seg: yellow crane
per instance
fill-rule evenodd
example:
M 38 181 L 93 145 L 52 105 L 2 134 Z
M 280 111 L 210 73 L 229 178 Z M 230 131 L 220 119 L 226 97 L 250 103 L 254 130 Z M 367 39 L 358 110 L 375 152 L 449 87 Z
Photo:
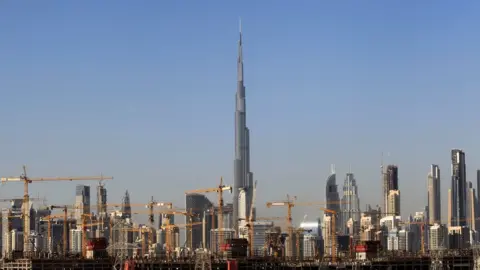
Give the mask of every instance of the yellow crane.
M 152 233 L 150 229 L 146 227 L 136 227 L 132 228 L 123 228 L 120 230 L 134 232 L 138 232 L 141 236 L 142 248 L 142 252 L 141 256 L 143 257 L 147 254 L 146 243 L 144 236 L 145 233 L 150 234 Z M 149 237 L 150 239 L 150 236 Z
M 219 186 L 214 188 L 198 189 L 196 190 L 186 191 L 185 194 L 200 193 L 205 193 L 216 192 L 218 195 L 218 204 L 219 208 L 218 213 L 218 221 L 219 241 L 219 245 L 223 244 L 223 192 L 228 190 L 231 194 L 232 192 L 232 186 L 228 186 L 224 185 L 223 181 L 223 177 L 221 177 Z
M 2 183 L 13 182 L 23 182 L 24 186 L 23 209 L 23 218 L 24 232 L 23 236 L 24 244 L 23 252 L 25 257 L 29 257 L 29 252 L 28 252 L 30 240 L 30 235 L 29 231 L 30 227 L 30 223 L 29 202 L 29 184 L 35 182 L 61 181 L 73 181 L 94 180 L 98 181 L 109 180 L 113 179 L 113 177 L 98 176 L 80 177 L 36 177 L 32 178 L 27 176 L 26 167 L 27 166 L 23 166 L 23 174 L 18 177 L 1 177 L 0 180 Z
M 167 210 L 160 210 L 153 212 L 152 213 L 153 209 L 148 211 L 149 215 L 158 214 L 165 214 L 166 216 L 166 225 L 176 225 L 174 224 L 170 224 L 170 216 L 173 215 L 182 215 L 190 218 L 189 222 L 193 222 L 192 217 L 196 215 L 189 212 L 183 211 L 178 211 L 173 209 L 169 209 Z M 167 230 L 166 233 L 166 238 L 165 240 L 167 244 L 171 241 L 169 232 Z M 144 214 L 141 212 L 134 212 L 131 214 Z M 152 236 L 149 238 L 153 238 L 153 233 L 149 236 Z M 190 238 L 192 232 L 190 230 Z M 153 239 L 151 239 L 152 241 L 153 243 Z
M 293 238 L 292 214 L 292 209 L 295 205 L 296 196 L 295 198 L 294 196 L 292 200 L 288 194 L 287 195 L 287 199 L 286 201 L 274 202 L 267 202 L 266 205 L 269 208 L 275 206 L 280 206 L 287 207 L 287 214 L 286 218 L 288 234 L 289 240 L 288 238 L 289 246 L 287 253 L 291 255 L 292 254 Z
M 68 210 L 76 209 L 76 207 L 72 205 L 51 205 L 49 208 L 52 210 L 57 209 L 61 209 L 63 212 L 63 248 L 64 256 L 66 256 L 68 249 L 68 231 L 69 233 L 68 226 Z
M 58 215 L 51 215 L 43 217 L 39 220 L 43 221 L 47 221 L 47 242 L 48 240 L 47 247 L 49 252 L 53 251 L 52 250 L 52 240 L 51 236 L 52 230 L 51 223 L 52 219 L 58 218 L 62 218 L 64 216 Z M 65 238 L 64 236 L 64 240 L 65 242 Z M 64 246 L 66 245 L 65 243 Z
M 292 208 L 296 206 L 313 206 L 333 204 L 341 204 L 345 203 L 341 201 L 327 202 L 298 202 L 296 201 L 297 197 L 295 195 L 292 199 L 287 193 L 287 200 L 285 201 L 271 202 L 267 202 L 266 206 L 269 208 L 273 206 L 280 206 L 287 207 L 287 215 L 286 217 L 289 241 L 289 248 L 287 252 L 287 253 L 292 254 L 293 250 L 293 237 L 292 214 Z
M 196 225 L 200 225 L 204 223 L 202 222 L 190 222 L 192 223 L 182 224 L 174 224 L 164 225 L 160 227 L 165 230 L 167 235 L 171 233 L 172 229 L 177 228 L 175 227 L 179 228 L 183 227 L 190 228 Z M 166 249 L 168 254 L 171 254 L 174 243 L 172 243 L 171 237 L 167 237 L 166 242 Z

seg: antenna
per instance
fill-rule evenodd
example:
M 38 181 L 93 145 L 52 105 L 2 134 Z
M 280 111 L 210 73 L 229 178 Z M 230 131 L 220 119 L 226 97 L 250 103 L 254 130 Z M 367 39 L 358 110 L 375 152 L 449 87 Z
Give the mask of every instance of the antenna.
M 335 164 L 331 164 L 331 174 L 335 174 Z

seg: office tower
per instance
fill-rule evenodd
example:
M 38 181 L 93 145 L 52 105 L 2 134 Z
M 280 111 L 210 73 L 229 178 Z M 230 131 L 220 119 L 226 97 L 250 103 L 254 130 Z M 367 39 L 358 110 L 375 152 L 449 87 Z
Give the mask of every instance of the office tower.
M 451 226 L 466 226 L 466 191 L 467 187 L 466 182 L 466 173 L 465 154 L 462 150 L 456 149 L 451 150 L 451 158 L 452 164 L 451 168 L 452 172 L 451 187 L 451 206 L 450 204 L 451 212 Z
M 326 195 L 327 209 L 333 210 L 338 214 L 336 215 L 335 216 L 335 221 L 337 232 L 341 227 L 338 221 L 338 215 L 340 212 L 340 201 L 336 180 L 335 166 L 333 164 L 331 167 L 331 173 L 327 179 L 326 184 Z M 324 213 L 327 215 L 333 215 L 330 213 Z
M 121 211 L 122 211 L 123 218 L 129 218 L 129 220 L 132 216 L 131 210 L 130 199 L 128 190 L 127 189 L 124 196 L 122 199 L 122 207 Z
M 399 190 L 398 175 L 398 167 L 395 165 L 388 165 L 386 171 L 383 176 L 383 189 L 384 207 L 383 211 L 385 216 L 395 215 L 394 214 L 392 210 L 388 208 L 388 197 L 390 193 L 391 190 Z
M 468 228 L 469 227 L 472 231 L 476 231 L 476 202 L 477 204 L 476 192 L 473 186 L 472 182 L 468 182 L 467 197 L 467 211 L 466 216 Z
M 441 223 L 441 195 L 440 174 L 440 170 L 438 165 L 433 164 L 428 175 L 428 219 L 430 224 Z
M 244 81 L 243 54 L 242 53 L 242 36 L 241 25 L 240 28 L 240 36 L 238 46 L 237 77 L 236 107 L 235 116 L 235 151 L 234 172 L 233 209 L 234 229 L 238 235 L 239 223 L 239 216 L 243 216 L 247 217 L 250 210 L 251 197 L 253 189 L 253 174 L 250 170 L 250 155 L 249 130 L 246 124 L 246 99 Z M 239 213 L 239 203 L 240 192 L 243 190 L 246 194 L 245 207 L 241 208 L 247 213 Z
M 90 187 L 85 185 L 77 185 L 76 188 L 76 192 L 75 207 L 76 205 L 75 214 L 75 219 L 77 220 L 81 220 L 82 218 L 82 214 L 90 214 Z
M 202 225 L 192 226 L 191 233 L 189 230 L 185 230 L 186 247 L 189 247 L 191 242 L 191 245 L 194 249 L 202 247 L 204 244 L 206 248 L 210 243 L 210 231 L 215 228 L 215 221 L 218 219 L 214 211 L 213 203 L 203 194 L 186 194 L 186 206 L 185 208 L 187 212 L 191 212 L 194 216 L 192 221 L 187 216 L 185 224 L 189 224 L 193 221 L 194 222 L 200 222 L 205 220 L 205 229 Z
M 434 225 L 429 228 L 429 249 L 432 250 L 438 250 L 442 249 L 446 247 L 447 229 L 443 225 L 436 223 Z
M 400 216 L 400 191 L 398 190 L 390 190 L 389 193 L 388 197 L 387 197 L 389 213 L 394 216 Z
M 358 188 L 356 184 L 356 180 L 353 173 L 347 173 L 344 181 L 343 192 L 343 196 L 341 202 L 341 217 L 340 222 L 341 228 L 340 233 L 347 234 L 347 223 L 351 218 L 355 222 L 360 222 L 360 216 L 361 212 L 360 207 L 358 192 Z
M 100 216 L 105 216 L 107 212 L 107 191 L 105 187 L 101 184 L 100 183 L 97 187 L 97 215 Z
M 70 232 L 70 252 L 76 254 L 78 254 L 82 252 L 82 238 L 83 234 L 82 229 L 71 229 Z

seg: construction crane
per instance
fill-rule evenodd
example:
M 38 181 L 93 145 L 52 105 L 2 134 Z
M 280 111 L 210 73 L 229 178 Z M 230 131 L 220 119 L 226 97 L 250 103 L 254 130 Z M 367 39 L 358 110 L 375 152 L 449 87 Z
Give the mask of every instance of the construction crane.
M 287 207 L 287 214 L 286 218 L 289 241 L 289 247 L 287 251 L 287 253 L 291 255 L 292 254 L 293 238 L 292 214 L 292 209 L 295 205 L 296 196 L 295 198 L 294 196 L 292 200 L 288 194 L 287 195 L 287 199 L 286 201 L 278 202 L 267 202 L 266 205 L 269 208 L 273 206 L 280 206 Z
M 399 224 L 406 225 L 419 225 L 421 233 L 421 242 L 420 240 L 421 246 L 421 253 L 422 255 L 425 254 L 425 241 L 424 234 L 425 226 L 430 225 L 426 222 L 422 221 L 420 221 L 404 222 L 400 221 Z
M 219 244 L 223 244 L 223 192 L 228 190 L 231 194 L 232 192 L 232 186 L 228 186 L 224 185 L 223 181 L 223 177 L 221 177 L 219 186 L 214 188 L 200 189 L 185 192 L 186 196 L 187 194 L 198 193 L 207 193 L 214 192 L 218 193 L 218 204 L 219 208 L 218 213 L 218 218 Z
M 155 206 L 159 207 L 164 206 L 165 206 L 169 209 L 172 209 L 173 207 L 173 203 L 169 202 L 158 202 L 154 200 L 153 196 L 152 195 L 150 202 L 149 201 L 147 205 L 144 206 L 148 209 L 149 209 L 149 221 L 152 228 L 154 228 L 154 215 L 153 211 Z
M 123 228 L 120 230 L 134 232 L 138 232 L 141 236 L 140 241 L 141 239 L 142 245 L 142 257 L 143 257 L 147 254 L 146 243 L 144 236 L 145 233 L 150 234 L 152 233 L 150 229 L 146 227 L 139 227 L 135 228 Z
M 23 239 L 24 243 L 23 247 L 24 257 L 28 257 L 29 253 L 28 251 L 29 247 L 30 239 L 30 223 L 29 202 L 30 204 L 29 195 L 29 184 L 35 182 L 61 181 L 72 181 L 95 180 L 110 180 L 114 177 L 97 176 L 83 177 L 36 177 L 32 178 L 27 176 L 26 166 L 24 164 L 23 169 L 23 174 L 18 177 L 1 177 L 0 179 L 1 183 L 14 182 L 24 182 L 23 213 L 23 222 L 24 230 Z
M 296 253 L 297 257 L 301 258 L 300 245 L 300 235 L 306 232 L 310 232 L 313 230 L 309 229 L 299 228 L 295 230 L 296 234 Z
M 331 219 L 330 234 L 330 240 L 331 252 L 332 262 L 335 263 L 336 261 L 337 250 L 336 227 L 336 216 L 337 212 L 331 209 L 325 208 L 319 208 L 325 212 L 333 214 L 332 215 Z
M 84 258 L 86 257 L 86 253 L 87 235 L 87 218 L 89 218 L 93 216 L 92 214 L 81 214 L 82 224 L 82 257 Z
M 58 209 L 62 209 L 63 213 L 63 248 L 64 256 L 66 256 L 68 249 L 68 210 L 71 209 L 76 209 L 76 207 L 72 205 L 52 205 L 49 207 L 51 210 Z
M 149 215 L 158 214 L 165 214 L 166 216 L 166 225 L 173 225 L 175 224 L 170 224 L 170 216 L 173 215 L 182 215 L 190 218 L 189 221 L 191 222 L 193 221 L 192 217 L 197 215 L 191 213 L 191 212 L 172 210 L 174 209 L 168 209 L 166 210 L 160 210 L 153 212 L 152 211 L 154 210 L 149 210 Z M 170 241 L 169 237 L 171 236 L 169 234 L 166 230 L 166 242 Z M 142 212 L 134 212 L 131 214 L 142 214 Z M 153 243 L 153 231 L 150 238 Z M 190 238 L 192 232 L 190 230 Z M 172 205 L 168 205 L 169 208 Z
M 202 222 L 190 222 L 192 223 L 182 224 L 176 224 L 162 225 L 161 228 L 165 230 L 167 235 L 171 233 L 172 229 L 177 228 L 185 227 L 187 228 L 191 227 L 190 228 L 196 225 L 200 225 L 204 223 Z M 171 253 L 171 251 L 173 244 L 170 237 L 167 237 L 166 242 L 166 249 L 169 254 Z
M 0 199 L 0 202 L 9 202 L 13 203 L 16 200 L 23 200 L 23 198 L 9 198 L 11 199 L 3 198 L 5 199 Z M 30 198 L 30 201 L 40 201 L 44 203 L 48 200 L 46 198 L 42 198 L 36 197 L 34 198 Z

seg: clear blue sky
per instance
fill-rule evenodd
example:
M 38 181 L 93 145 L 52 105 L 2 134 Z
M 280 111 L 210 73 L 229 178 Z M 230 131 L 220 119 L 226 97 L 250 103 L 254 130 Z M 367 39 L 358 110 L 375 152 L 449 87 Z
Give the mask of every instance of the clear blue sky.
M 426 202 L 426 176 L 431 162 L 441 165 L 444 214 L 450 170 L 449 159 L 451 148 L 463 148 L 466 152 L 468 180 L 475 181 L 474 170 L 480 167 L 478 107 L 480 80 L 480 38 L 478 34 L 480 5 L 478 1 L 298 1 L 124 1 L 0 1 L 0 122 L 0 171 L 2 176 L 20 174 L 22 164 L 27 164 L 31 176 L 94 175 L 101 173 L 114 176 L 115 180 L 107 185 L 109 201 L 119 203 L 124 190 L 129 189 L 133 203 L 146 202 L 151 196 L 183 206 L 183 190 L 216 186 L 221 175 L 227 183 L 233 183 L 234 127 L 234 103 L 238 30 L 238 17 L 242 18 L 244 32 L 248 122 L 251 132 L 252 169 L 258 181 L 258 203 L 261 216 L 280 215 L 285 211 L 263 210 L 265 201 L 284 199 L 287 193 L 298 196 L 301 201 L 324 201 L 325 182 L 331 164 L 335 162 L 340 186 L 350 164 L 357 179 L 362 205 L 379 203 L 381 190 L 379 169 L 381 152 L 391 152 L 385 162 L 397 163 L 399 168 L 403 216 L 420 209 Z M 32 194 L 47 195 L 50 203 L 73 203 L 75 183 L 31 184 Z M 7 184 L 0 187 L 0 197 L 22 195 L 22 185 Z M 318 213 L 315 209 L 296 209 L 296 218 Z

